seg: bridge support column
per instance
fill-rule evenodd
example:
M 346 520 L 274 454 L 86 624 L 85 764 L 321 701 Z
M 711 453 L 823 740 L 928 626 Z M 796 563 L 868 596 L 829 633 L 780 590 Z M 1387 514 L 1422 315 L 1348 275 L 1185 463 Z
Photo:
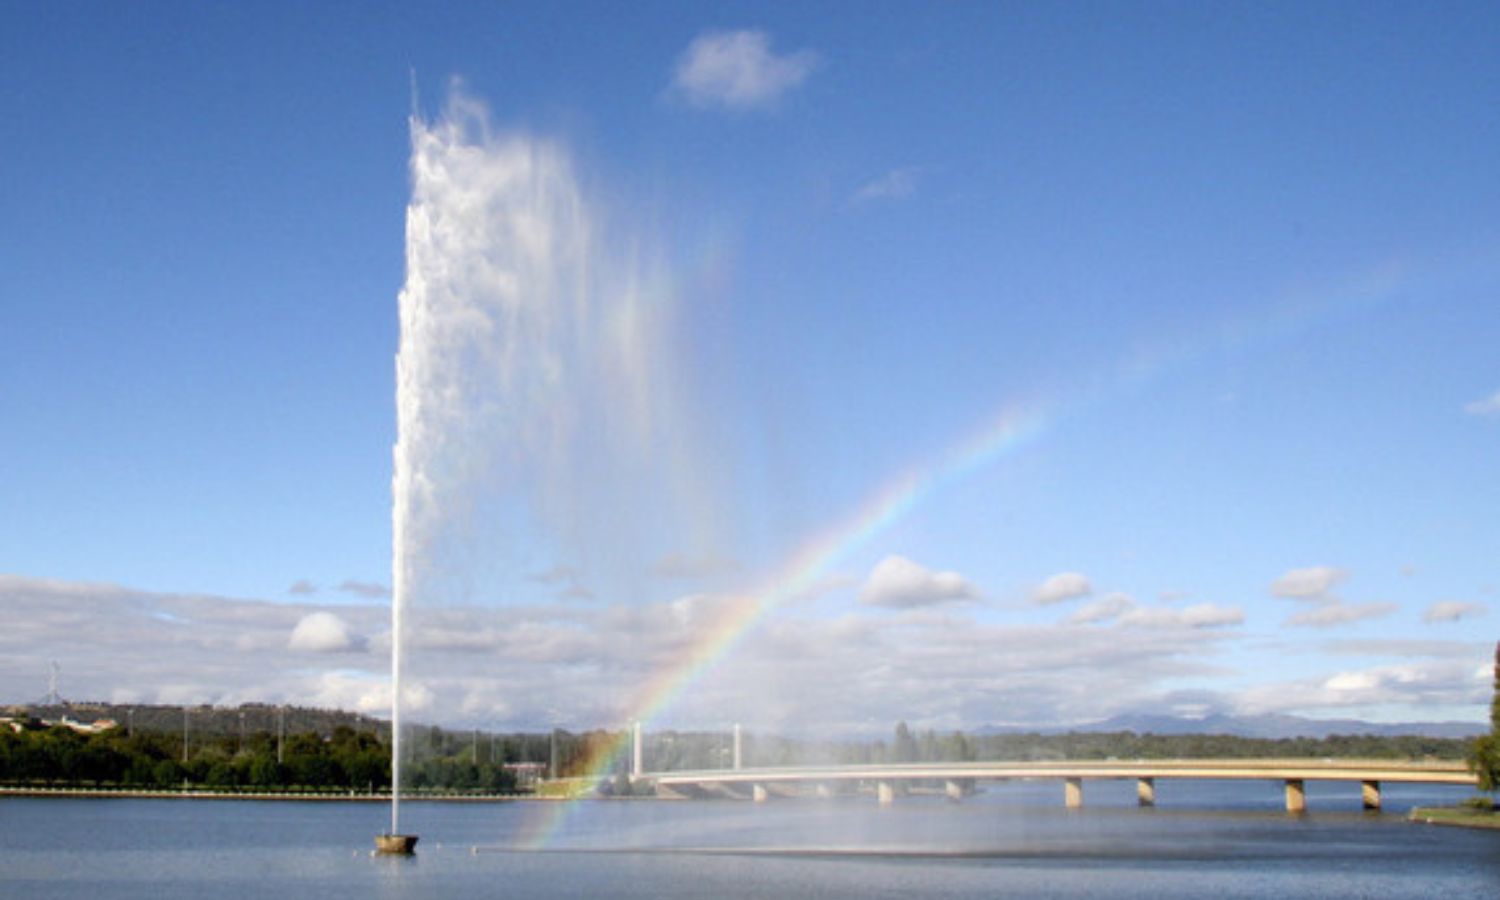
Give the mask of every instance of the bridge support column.
M 834 793 L 828 783 L 824 782 L 819 782 L 815 788 L 815 795 L 821 799 L 830 799 Z
M 877 782 L 876 788 L 878 803 L 882 806 L 889 806 L 894 803 L 896 792 L 895 783 L 885 780 Z
M 1141 777 L 1137 779 L 1137 789 L 1138 805 L 1141 807 L 1154 807 L 1156 803 L 1156 795 L 1153 777 Z
M 1082 807 L 1083 802 L 1082 779 L 1075 777 L 1065 778 L 1065 806 L 1070 809 L 1077 809 Z
M 629 779 L 633 782 L 643 774 L 643 746 L 642 723 L 638 720 L 633 723 L 633 743 L 632 766 Z
M 742 732 L 740 723 L 734 723 L 733 730 L 732 761 L 733 769 L 737 771 L 742 768 Z
M 1381 804 L 1380 781 L 1370 780 L 1362 781 L 1362 798 L 1364 810 L 1380 810 Z
M 1285 801 L 1286 811 L 1290 813 L 1301 813 L 1306 811 L 1306 802 L 1304 782 L 1302 779 L 1286 779 L 1285 784 Z
M 965 792 L 963 785 L 959 781 L 952 779 L 945 780 L 945 794 L 948 799 L 955 802 L 963 799 Z
M 763 803 L 767 801 L 769 795 L 766 787 L 762 784 L 757 783 L 753 785 L 752 792 L 753 801 L 756 803 Z

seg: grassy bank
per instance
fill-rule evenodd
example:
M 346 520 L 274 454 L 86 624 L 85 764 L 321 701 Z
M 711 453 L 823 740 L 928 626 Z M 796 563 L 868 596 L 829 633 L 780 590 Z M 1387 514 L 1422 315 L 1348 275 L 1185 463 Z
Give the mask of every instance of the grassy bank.
M 1472 805 L 1464 805 L 1449 807 L 1420 807 L 1412 809 L 1409 815 L 1411 821 L 1426 824 L 1500 830 L 1500 813 L 1493 809 Z

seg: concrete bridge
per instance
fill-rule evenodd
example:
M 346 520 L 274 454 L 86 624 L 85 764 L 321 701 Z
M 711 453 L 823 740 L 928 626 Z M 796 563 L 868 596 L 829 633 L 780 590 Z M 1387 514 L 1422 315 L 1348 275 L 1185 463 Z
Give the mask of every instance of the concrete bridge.
M 1306 810 L 1305 783 L 1312 780 L 1359 783 L 1365 809 L 1379 809 L 1382 783 L 1412 783 L 1475 786 L 1476 779 L 1461 762 L 1403 762 L 1399 761 L 1214 759 L 1143 761 L 1023 762 L 962 762 L 711 770 L 649 773 L 640 770 L 638 754 L 634 777 L 655 781 L 659 793 L 670 796 L 737 797 L 762 802 L 774 794 L 828 796 L 835 792 L 873 788 L 880 804 L 889 805 L 917 784 L 938 786 L 955 801 L 973 792 L 977 781 L 1054 780 L 1062 782 L 1065 806 L 1082 807 L 1084 781 L 1135 779 L 1140 806 L 1155 806 L 1157 780 L 1259 780 L 1283 783 L 1286 809 L 1292 813 Z

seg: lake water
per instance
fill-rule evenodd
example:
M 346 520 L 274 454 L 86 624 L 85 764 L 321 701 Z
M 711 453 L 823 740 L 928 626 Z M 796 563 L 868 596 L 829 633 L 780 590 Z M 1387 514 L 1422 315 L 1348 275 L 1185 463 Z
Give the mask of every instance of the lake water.
M 1308 783 L 1309 815 L 1282 813 L 1279 783 L 1198 783 L 1158 781 L 1158 808 L 1135 809 L 1133 782 L 1085 782 L 1086 808 L 1064 810 L 1059 783 L 1000 784 L 960 803 L 914 795 L 882 810 L 870 796 L 832 800 L 773 800 L 769 803 L 605 801 L 574 805 L 541 852 L 508 849 L 562 807 L 548 803 L 404 803 L 402 829 L 422 835 L 416 857 L 372 857 L 371 837 L 388 823 L 387 807 L 373 803 L 0 798 L 0 895 L 7 898 L 370 897 L 912 897 L 1439 897 L 1451 900 L 1500 897 L 1500 833 L 1411 825 L 1403 819 L 1411 805 L 1455 802 L 1471 790 L 1386 786 L 1384 813 L 1362 813 L 1356 785 Z

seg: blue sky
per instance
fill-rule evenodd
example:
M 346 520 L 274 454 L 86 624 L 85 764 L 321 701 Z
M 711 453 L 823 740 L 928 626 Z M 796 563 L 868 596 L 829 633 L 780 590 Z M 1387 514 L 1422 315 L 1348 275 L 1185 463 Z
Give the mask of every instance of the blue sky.
M 694 629 L 900 473 L 941 455 L 1005 409 L 1023 408 L 1039 423 L 1034 439 L 940 491 L 832 562 L 822 591 L 779 610 L 673 710 L 676 722 L 705 724 L 727 706 L 760 706 L 767 726 L 814 720 L 881 729 L 898 718 L 945 727 L 1017 720 L 1079 721 L 1135 709 L 1290 711 L 1387 719 L 1482 718 L 1497 616 L 1500 282 L 1500 15 L 1488 4 L 613 4 L 157 4 L 134 8 L 4 3 L 0 33 L 0 272 L 0 602 L 31 623 L 12 631 L 0 668 L 0 697 L 32 700 L 59 659 L 76 695 L 151 700 L 312 700 L 380 710 L 390 547 L 394 382 L 414 99 L 425 122 L 441 122 L 456 91 L 486 108 L 495 133 L 544 143 L 566 159 L 602 243 L 648 272 L 671 327 L 651 349 L 668 359 L 678 443 L 697 474 L 686 524 L 646 504 L 622 514 L 635 539 L 625 547 L 472 531 L 474 616 L 501 616 L 531 639 L 436 662 L 451 686 L 431 716 L 506 725 L 629 715 L 633 688 L 696 639 Z M 1078 689 L 1091 667 L 1133 687 Z M 836 683 L 792 702 L 782 686 Z M 1042 603 L 1059 574 L 1075 596 Z M 477 673 L 526 656 L 483 686 Z

